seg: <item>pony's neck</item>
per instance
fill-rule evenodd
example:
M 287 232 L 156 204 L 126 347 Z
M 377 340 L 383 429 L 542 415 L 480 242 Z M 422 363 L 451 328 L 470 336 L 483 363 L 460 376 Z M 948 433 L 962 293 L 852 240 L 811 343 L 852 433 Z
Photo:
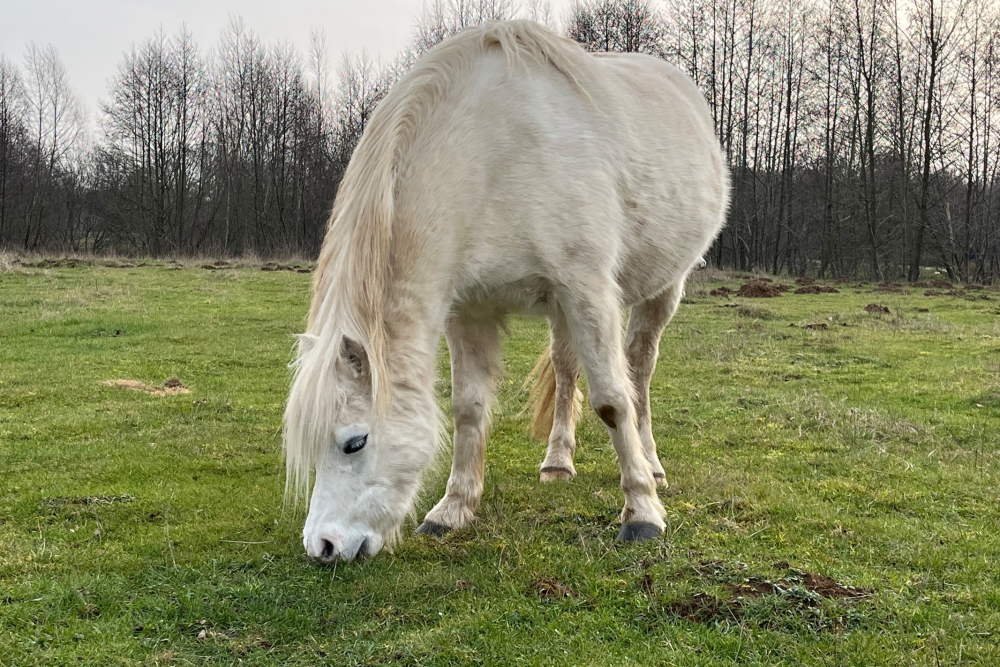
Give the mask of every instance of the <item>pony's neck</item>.
M 404 398 L 396 395 L 403 393 L 410 399 L 435 400 L 434 393 L 436 358 L 439 342 L 443 332 L 446 307 L 426 295 L 433 291 L 421 290 L 415 285 L 394 284 L 387 292 L 383 307 L 383 314 L 386 332 L 386 352 L 393 398 Z

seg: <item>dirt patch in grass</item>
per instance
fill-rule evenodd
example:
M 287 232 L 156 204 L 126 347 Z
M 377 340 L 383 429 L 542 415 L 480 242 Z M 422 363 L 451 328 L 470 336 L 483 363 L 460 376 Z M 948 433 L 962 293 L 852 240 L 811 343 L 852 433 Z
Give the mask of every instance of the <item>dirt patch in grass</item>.
M 154 396 L 164 396 L 190 393 L 190 389 L 186 386 L 176 377 L 168 378 L 161 386 L 155 386 L 144 383 L 140 381 L 128 379 L 115 379 L 102 381 L 101 384 L 106 386 L 123 389 L 138 391 Z
M 985 292 L 981 294 L 975 294 L 976 291 L 984 289 L 980 287 L 968 285 L 970 286 L 945 292 L 945 295 L 968 300 L 988 300 L 991 298 Z
M 307 274 L 312 272 L 312 270 L 309 266 L 283 264 L 275 262 L 268 262 L 261 266 L 260 270 L 265 272 L 272 271 L 286 271 Z
M 672 615 L 688 621 L 702 623 L 710 623 L 722 620 L 739 620 L 739 605 L 729 601 L 721 601 L 711 595 L 699 591 L 689 596 L 676 600 L 667 605 L 666 610 Z
M 827 330 L 829 326 L 825 323 L 814 323 L 812 324 L 807 324 L 802 328 L 809 330 Z
M 793 292 L 796 294 L 816 294 L 839 293 L 838 289 L 828 286 L 811 284 L 800 287 Z
M 790 569 L 791 573 L 776 581 L 751 576 L 738 583 L 723 583 L 726 595 L 719 597 L 703 592 L 696 592 L 689 596 L 672 601 L 664 607 L 669 614 L 692 622 L 705 623 L 743 619 L 747 606 L 766 599 L 783 602 L 791 612 L 795 612 L 819 607 L 823 599 L 834 600 L 846 603 L 853 603 L 872 597 L 873 591 L 852 586 L 846 586 L 825 575 L 791 569 L 784 562 L 776 564 L 781 569 Z
M 530 591 L 535 594 L 544 599 L 564 599 L 577 597 L 577 593 L 570 588 L 548 577 L 540 577 L 532 582 L 530 586 Z
M 872 590 L 842 585 L 826 575 L 804 572 L 793 574 L 775 582 L 754 577 L 748 579 L 738 584 L 727 584 L 726 587 L 735 599 L 753 599 L 768 595 L 778 595 L 785 596 L 798 587 L 822 598 L 855 601 L 873 596 Z M 809 597 L 798 597 L 805 606 L 815 606 L 815 600 L 811 604 Z
M 736 292 L 737 296 L 748 298 L 771 298 L 780 296 L 784 290 L 778 285 L 772 284 L 768 279 L 760 279 L 746 282 Z
M 873 292 L 880 293 L 884 293 L 901 294 L 905 295 L 910 293 L 909 290 L 905 289 L 903 285 L 896 283 L 881 283 L 873 289 Z
M 709 291 L 709 295 L 715 297 L 725 297 L 727 298 L 735 292 L 731 289 L 725 286 Z
M 850 586 L 845 586 L 825 575 L 805 572 L 802 576 L 801 585 L 808 590 L 828 599 L 859 600 L 871 597 L 875 593 L 871 590 Z
M 22 265 L 26 267 L 37 268 L 75 268 L 83 266 L 89 266 L 93 263 L 89 261 L 76 258 L 66 258 L 56 259 L 48 258 L 33 262 L 23 262 Z
M 800 286 L 807 286 L 815 284 L 815 279 L 807 277 L 797 277 L 794 282 Z
M 884 306 L 874 303 L 870 303 L 863 308 L 864 312 L 882 314 L 889 314 L 890 312 L 888 308 Z

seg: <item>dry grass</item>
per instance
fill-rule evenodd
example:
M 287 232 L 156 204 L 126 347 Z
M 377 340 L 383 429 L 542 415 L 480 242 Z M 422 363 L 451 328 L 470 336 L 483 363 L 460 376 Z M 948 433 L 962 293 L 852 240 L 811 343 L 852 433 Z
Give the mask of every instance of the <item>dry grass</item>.
M 116 379 L 101 381 L 102 385 L 116 388 L 142 392 L 150 395 L 159 397 L 171 395 L 186 394 L 190 393 L 190 389 L 181 383 L 175 378 L 170 378 L 161 386 L 155 386 L 144 383 L 140 381 L 128 379 Z
M 727 282 L 731 282 L 739 280 L 740 272 L 736 272 L 711 266 L 709 266 L 703 269 L 694 271 L 688 276 L 688 285 L 695 284 Z
M 75 266 L 91 266 L 113 268 L 133 268 L 145 266 L 175 267 L 189 269 L 210 265 L 228 268 L 259 268 L 269 263 L 292 264 L 312 267 L 315 263 L 315 259 L 292 253 L 280 253 L 266 258 L 253 253 L 247 253 L 237 257 L 228 257 L 211 254 L 202 254 L 164 258 L 158 258 L 142 255 L 129 256 L 112 253 L 45 253 L 10 251 L 0 251 L 0 272 L 20 271 L 31 268 L 71 268 Z
M 18 255 L 7 251 L 0 251 L 0 273 L 8 273 L 22 271 L 23 269 Z

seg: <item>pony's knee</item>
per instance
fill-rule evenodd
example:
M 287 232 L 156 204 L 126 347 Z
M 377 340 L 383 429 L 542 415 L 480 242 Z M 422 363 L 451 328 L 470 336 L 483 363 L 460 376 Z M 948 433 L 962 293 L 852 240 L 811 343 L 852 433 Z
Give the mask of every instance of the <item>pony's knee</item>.
M 480 401 L 475 401 L 466 403 L 457 403 L 453 405 L 453 416 L 456 426 L 472 426 L 477 427 L 483 423 L 487 417 L 487 409 L 485 404 Z
M 630 400 L 627 393 L 623 392 L 619 394 L 591 395 L 591 405 L 599 417 L 605 424 L 609 428 L 613 430 L 617 429 L 627 417 L 629 413 Z
M 596 407 L 596 411 L 601 420 L 611 429 L 616 429 L 619 418 L 618 410 L 614 406 L 607 404 Z

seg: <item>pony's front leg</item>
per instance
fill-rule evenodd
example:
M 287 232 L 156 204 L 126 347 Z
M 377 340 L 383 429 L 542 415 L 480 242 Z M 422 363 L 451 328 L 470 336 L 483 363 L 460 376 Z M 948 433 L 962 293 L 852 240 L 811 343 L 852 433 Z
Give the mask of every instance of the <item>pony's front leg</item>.
M 416 532 L 441 535 L 464 526 L 470 522 L 482 496 L 485 460 L 485 447 L 490 411 L 495 391 L 494 380 L 499 375 L 501 356 L 498 324 L 494 322 L 469 321 L 454 315 L 447 323 L 446 336 L 451 356 L 452 382 L 452 408 L 454 420 L 454 450 L 452 467 L 445 495 L 426 516 Z
M 618 539 L 624 541 L 643 541 L 660 535 L 665 527 L 664 519 L 665 511 L 657 495 L 653 469 L 644 453 L 640 434 L 638 430 L 632 388 L 621 338 L 621 313 L 614 288 L 610 285 L 583 286 L 579 292 L 567 295 L 560 303 L 566 315 L 574 345 L 587 377 L 590 403 L 605 424 L 615 447 L 621 472 L 621 484 L 625 497 L 625 505 L 621 515 L 622 527 Z

